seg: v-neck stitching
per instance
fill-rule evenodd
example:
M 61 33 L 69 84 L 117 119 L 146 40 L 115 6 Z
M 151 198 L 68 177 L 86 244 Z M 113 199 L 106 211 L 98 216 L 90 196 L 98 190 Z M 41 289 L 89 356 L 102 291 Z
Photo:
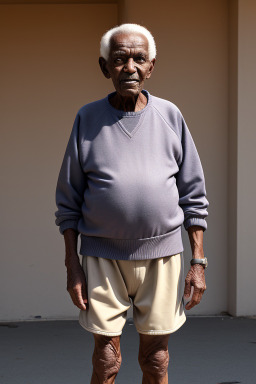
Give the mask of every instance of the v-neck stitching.
M 148 109 L 151 103 L 151 97 L 148 91 L 143 90 L 146 94 L 146 96 L 148 100 L 147 105 L 141 110 L 137 112 L 127 112 L 119 110 L 115 108 L 110 104 L 109 99 L 109 95 L 110 97 L 113 93 L 108 95 L 106 98 L 107 105 L 110 112 L 115 118 L 118 125 L 123 133 L 131 139 L 133 138 L 141 126 L 144 119 L 146 110 Z M 136 117 L 140 114 L 140 118 L 138 123 L 136 127 L 130 132 L 127 130 L 121 122 L 122 117 L 131 118 Z
M 124 116 L 119 120 L 117 122 L 121 129 L 131 138 L 134 136 L 140 127 L 144 118 L 145 114 L 143 114 L 142 116 L 141 114 L 139 121 L 136 126 L 131 132 L 127 130 L 121 121 L 121 119 L 124 117 L 129 118 L 134 118 L 138 116 Z

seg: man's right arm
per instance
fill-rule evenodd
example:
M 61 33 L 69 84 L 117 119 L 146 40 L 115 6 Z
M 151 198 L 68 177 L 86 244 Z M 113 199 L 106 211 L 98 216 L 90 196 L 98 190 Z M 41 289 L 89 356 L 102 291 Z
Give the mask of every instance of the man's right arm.
M 65 249 L 65 263 L 67 270 L 67 289 L 70 295 L 73 302 L 78 308 L 82 310 L 86 310 L 87 304 L 86 281 L 84 272 L 82 267 L 80 263 L 79 257 L 77 251 L 77 243 L 78 233 L 73 229 L 69 228 L 64 231 Z
M 81 154 L 80 151 L 79 137 L 80 121 L 79 113 L 76 117 L 66 150 L 59 175 L 56 190 L 56 204 L 58 209 L 55 214 L 56 216 L 56 225 L 58 225 L 62 234 L 68 229 L 72 229 L 78 232 L 78 223 L 82 216 L 82 207 L 84 200 L 84 192 L 87 186 L 86 179 L 86 175 L 82 167 L 80 159 Z
M 65 259 L 65 263 L 67 270 L 67 289 L 75 305 L 82 310 L 86 309 L 87 300 L 85 275 L 78 256 L 77 249 L 78 227 L 78 223 L 82 215 L 81 209 L 83 202 L 83 197 L 86 186 L 86 177 L 80 162 L 79 147 L 79 136 L 80 116 L 77 114 L 69 140 L 64 157 L 59 175 L 56 191 L 56 203 L 58 209 L 56 213 L 56 223 L 59 227 L 61 232 L 64 236 L 66 252 Z

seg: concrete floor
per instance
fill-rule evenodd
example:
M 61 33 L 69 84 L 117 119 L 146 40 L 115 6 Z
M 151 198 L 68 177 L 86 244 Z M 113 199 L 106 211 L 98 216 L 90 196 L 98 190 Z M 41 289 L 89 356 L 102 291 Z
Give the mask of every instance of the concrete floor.
M 39 321 L 35 322 L 0 323 L 0 384 L 89 384 L 91 371 L 91 355 L 93 347 L 93 342 L 91 334 L 86 332 L 76 321 Z M 169 345 L 170 355 L 169 382 L 176 384 L 232 384 L 230 383 L 256 384 L 256 319 L 248 318 L 214 317 L 210 318 L 202 317 L 188 317 L 187 322 L 179 331 L 171 335 Z M 134 325 L 126 325 L 122 337 L 122 349 L 123 363 L 116 380 L 116 384 L 136 384 L 141 382 L 141 372 L 137 362 L 138 344 L 138 337 Z

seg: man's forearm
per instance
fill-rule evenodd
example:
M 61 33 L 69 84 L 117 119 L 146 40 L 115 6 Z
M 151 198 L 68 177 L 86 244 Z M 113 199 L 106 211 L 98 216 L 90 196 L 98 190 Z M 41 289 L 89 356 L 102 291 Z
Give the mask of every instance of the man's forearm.
M 77 244 L 78 232 L 70 228 L 64 231 L 64 236 L 66 251 L 65 259 L 65 263 L 67 270 L 67 289 L 70 295 L 73 302 L 78 308 L 82 310 L 86 310 L 87 301 L 86 284 L 86 278 L 77 253 Z
M 70 228 L 64 231 L 65 251 L 65 264 L 67 268 L 73 268 L 71 267 L 78 263 L 80 264 L 79 258 L 77 252 L 77 246 L 78 232 L 77 232 L 73 229 Z
M 192 226 L 188 228 L 188 233 L 191 247 L 192 253 L 193 258 L 204 258 L 203 243 L 203 228 L 199 226 Z
M 190 269 L 186 277 L 185 281 L 184 298 L 190 298 L 192 286 L 194 288 L 192 297 L 185 307 L 188 311 L 189 310 L 199 303 L 206 288 L 205 280 L 204 265 L 194 264 L 196 265 L 191 265 Z M 192 253 L 192 257 L 200 259 L 204 258 L 203 243 L 203 228 L 199 226 L 192 226 L 188 228 L 188 232 Z

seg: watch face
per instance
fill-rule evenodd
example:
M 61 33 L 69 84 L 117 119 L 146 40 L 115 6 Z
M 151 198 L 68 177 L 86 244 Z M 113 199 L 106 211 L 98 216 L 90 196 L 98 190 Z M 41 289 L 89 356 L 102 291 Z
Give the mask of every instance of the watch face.
M 207 258 L 203 258 L 205 259 L 202 259 L 202 263 L 200 264 L 204 265 L 205 269 L 208 265 Z
M 208 261 L 207 258 L 203 258 L 205 259 L 192 259 L 191 261 L 191 265 L 200 264 L 204 266 L 206 269 L 208 265 Z

